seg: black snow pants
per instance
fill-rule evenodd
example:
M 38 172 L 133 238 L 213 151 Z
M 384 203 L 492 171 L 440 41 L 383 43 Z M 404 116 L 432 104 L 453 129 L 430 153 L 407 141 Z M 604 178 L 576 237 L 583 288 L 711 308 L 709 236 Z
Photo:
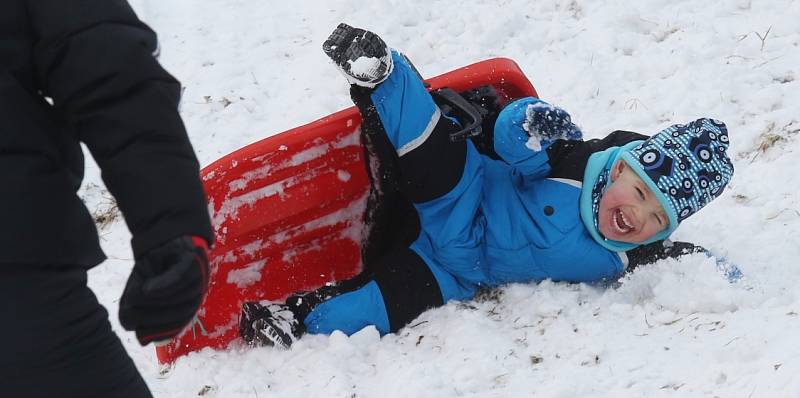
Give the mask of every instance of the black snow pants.
M 18 398 L 152 398 L 151 393 L 110 325 L 107 312 L 99 303 L 87 284 L 87 274 L 84 268 L 57 266 L 6 265 L 0 265 L 0 396 Z

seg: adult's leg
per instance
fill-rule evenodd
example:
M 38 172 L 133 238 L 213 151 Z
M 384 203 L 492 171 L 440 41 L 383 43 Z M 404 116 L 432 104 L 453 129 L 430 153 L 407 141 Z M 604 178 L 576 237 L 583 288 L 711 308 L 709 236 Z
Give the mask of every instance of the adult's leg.
M 0 265 L 0 317 L 4 324 L 0 331 L 0 390 L 3 396 L 26 398 L 65 397 L 98 398 L 102 397 L 151 398 L 150 392 L 118 338 L 111 329 L 107 312 L 98 302 L 86 283 L 86 271 L 78 268 L 62 267 Z

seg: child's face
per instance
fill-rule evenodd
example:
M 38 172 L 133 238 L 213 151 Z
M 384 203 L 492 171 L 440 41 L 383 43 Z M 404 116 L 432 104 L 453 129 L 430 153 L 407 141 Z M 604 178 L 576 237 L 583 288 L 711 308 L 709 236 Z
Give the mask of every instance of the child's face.
M 610 174 L 612 183 L 603 195 L 599 203 L 598 226 L 600 232 L 605 238 L 622 242 L 635 243 L 644 242 L 668 226 L 669 220 L 660 203 L 656 197 L 639 177 L 624 161 L 620 160 L 613 167 Z

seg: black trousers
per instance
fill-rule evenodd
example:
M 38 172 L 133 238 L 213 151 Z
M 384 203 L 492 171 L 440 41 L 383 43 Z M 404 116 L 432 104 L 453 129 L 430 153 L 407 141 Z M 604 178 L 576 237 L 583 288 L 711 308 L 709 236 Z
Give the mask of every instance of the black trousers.
M 87 286 L 86 269 L 58 266 L 21 266 L 0 264 L 0 377 L 0 396 L 19 398 L 92 398 L 96 397 L 151 398 L 150 392 L 118 338 L 111 329 L 107 313 Z

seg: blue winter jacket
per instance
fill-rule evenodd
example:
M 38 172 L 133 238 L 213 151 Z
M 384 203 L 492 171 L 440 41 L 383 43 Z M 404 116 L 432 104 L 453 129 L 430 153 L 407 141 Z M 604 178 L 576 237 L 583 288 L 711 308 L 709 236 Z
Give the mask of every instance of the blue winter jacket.
M 617 277 L 625 268 L 625 253 L 610 250 L 592 237 L 582 219 L 579 206 L 584 178 L 596 179 L 599 168 L 585 175 L 591 156 L 602 153 L 602 159 L 616 160 L 622 146 L 647 137 L 634 133 L 616 132 L 601 140 L 555 140 L 527 146 L 529 136 L 523 127 L 528 106 L 541 101 L 535 98 L 524 98 L 507 105 L 499 115 L 494 131 L 495 150 L 502 160 L 495 160 L 480 153 L 469 142 L 463 175 L 455 188 L 441 198 L 415 205 L 421 220 L 421 235 L 411 246 L 429 265 L 441 286 L 445 299 L 469 297 L 469 293 L 447 294 L 450 290 L 471 286 L 493 286 L 504 283 L 551 280 L 578 282 L 594 282 Z M 387 135 L 400 155 L 424 139 L 439 116 L 439 111 L 417 75 L 401 56 L 394 53 L 395 68 L 390 77 L 372 92 L 371 97 Z
M 496 123 L 494 139 L 495 149 L 504 161 L 482 157 L 485 175 L 480 217 L 485 218 L 484 244 L 488 267 L 487 283 L 492 284 L 548 279 L 577 282 L 593 282 L 618 276 L 624 269 L 623 261 L 619 254 L 602 246 L 590 235 L 581 219 L 579 204 L 582 190 L 582 179 L 572 179 L 553 174 L 553 163 L 559 161 L 554 151 L 547 151 L 554 145 L 564 145 L 565 141 L 543 144 L 538 152 L 525 145 L 529 138 L 523 127 L 526 107 L 540 100 L 533 98 L 526 98 L 513 103 L 502 111 Z M 576 150 L 581 146 L 575 142 L 572 148 Z

